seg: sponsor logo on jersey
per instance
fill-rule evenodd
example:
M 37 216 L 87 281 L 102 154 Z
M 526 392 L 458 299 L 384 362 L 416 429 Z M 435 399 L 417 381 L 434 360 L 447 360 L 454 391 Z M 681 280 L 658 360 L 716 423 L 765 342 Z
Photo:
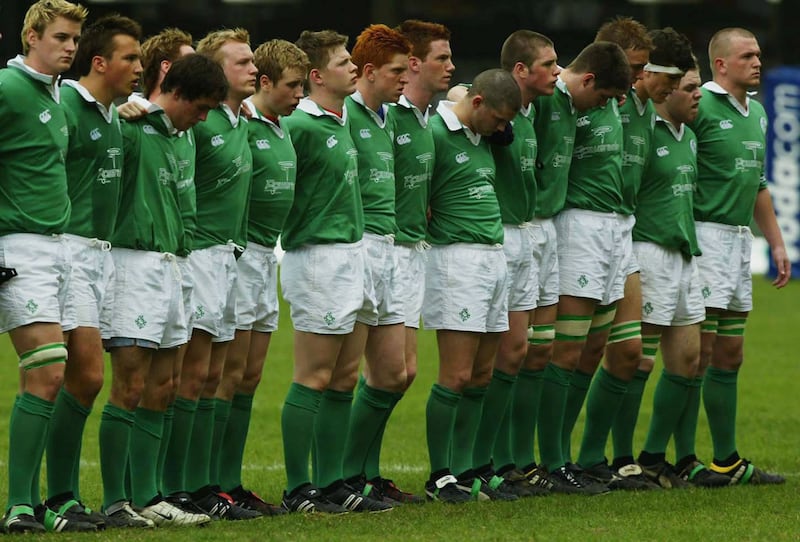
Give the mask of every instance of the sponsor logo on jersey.
M 360 130 L 359 134 L 362 139 L 372 138 L 372 135 L 370 129 L 366 128 Z
M 731 129 L 734 127 L 733 122 L 729 119 L 725 119 L 720 121 L 719 125 L 721 129 L 726 130 Z
M 411 143 L 412 139 L 409 133 L 405 133 L 398 135 L 396 138 L 396 143 L 399 145 L 405 145 Z
M 551 114 L 551 119 L 550 119 L 552 122 L 559 121 L 561 118 L 560 112 L 558 111 L 553 111 Z
M 158 168 L 158 180 L 162 185 L 166 185 L 173 181 L 174 177 L 172 172 L 166 168 Z
M 469 155 L 465 152 L 461 152 L 456 155 L 455 158 L 456 163 L 461 164 L 468 162 L 470 159 Z
M 51 119 L 52 117 L 51 113 L 49 109 L 46 109 L 40 113 L 38 117 L 41 123 L 44 124 L 48 123 Z
M 687 193 L 695 191 L 696 187 L 694 180 L 694 175 L 695 169 L 693 165 L 689 164 L 684 164 L 676 167 L 679 174 L 683 179 L 683 183 L 672 184 L 673 196 L 680 197 Z
M 269 141 L 270 140 L 264 139 L 258 139 L 260 140 L 256 140 L 256 147 L 260 150 L 267 150 L 271 148 Z
M 121 156 L 122 152 L 120 148 L 113 147 L 107 149 L 107 157 L 111 164 L 111 168 L 99 168 L 97 174 L 97 179 L 99 183 L 104 185 L 109 183 L 116 179 L 121 178 L 121 168 L 117 166 L 117 159 Z
M 494 187 L 490 184 L 474 187 L 470 187 L 468 190 L 470 200 L 471 199 L 475 199 L 480 200 L 485 198 L 494 193 Z
M 326 144 L 327 148 L 331 149 L 334 147 L 338 144 L 338 140 L 337 140 L 335 135 L 331 135 L 326 141 Z
M 762 117 L 758 120 L 760 120 L 760 124 L 762 131 L 762 132 L 766 134 L 767 128 L 767 119 L 764 117 Z
M 142 128 L 142 130 L 145 134 L 152 135 L 157 135 L 157 131 L 152 125 L 148 124 L 144 124 Z
M 601 144 L 604 143 L 604 139 L 606 134 L 610 133 L 612 131 L 612 127 L 607 125 L 603 125 L 592 129 L 592 134 L 593 132 L 594 137 L 599 137 L 601 140 Z
M 217 134 L 217 135 L 212 136 L 210 142 L 213 147 L 217 147 L 225 143 L 222 135 Z
M 622 157 L 623 159 L 622 166 L 630 166 L 634 165 L 644 166 L 646 160 L 643 155 L 642 148 L 646 142 L 644 138 L 640 136 L 633 135 L 628 138 L 631 147 L 634 147 L 634 152 L 629 152 L 623 148 Z
M 669 155 L 670 153 L 668 147 L 664 146 L 657 148 L 656 151 L 657 156 L 661 157 L 665 157 Z
M 346 183 L 350 186 L 354 185 L 358 178 L 357 160 L 358 152 L 356 148 L 351 148 L 346 151 L 346 153 L 350 159 L 350 167 L 344 174 L 344 179 Z
M 96 141 L 102 138 L 102 133 L 99 128 L 95 128 L 90 131 L 89 136 L 92 141 Z
M 576 127 L 584 127 L 590 125 L 591 123 L 588 116 L 582 116 L 576 119 Z
M 620 116 L 621 123 L 626 124 L 630 123 L 630 115 L 627 113 L 622 113 Z

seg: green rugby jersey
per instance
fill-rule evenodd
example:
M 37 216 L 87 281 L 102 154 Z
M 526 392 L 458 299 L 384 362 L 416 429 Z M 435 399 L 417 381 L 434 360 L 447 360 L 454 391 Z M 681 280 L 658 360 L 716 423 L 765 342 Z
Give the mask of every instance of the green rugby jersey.
M 422 112 L 402 95 L 397 104 L 389 107 L 389 120 L 394 126 L 395 201 L 397 231 L 395 240 L 399 243 L 414 243 L 426 239 L 427 229 L 427 211 L 429 203 L 431 179 L 435 155 L 433 137 L 429 122 L 428 111 Z
M 394 129 L 391 120 L 387 118 L 388 106 L 382 105 L 382 118 L 364 104 L 362 95 L 357 91 L 352 95 L 347 97 L 345 101 L 348 112 L 350 133 L 358 153 L 358 168 L 361 196 L 364 213 L 364 231 L 380 235 L 393 234 L 397 231 L 395 220 L 395 177 L 393 141 L 394 137 Z
M 539 97 L 534 101 L 535 111 L 534 127 L 538 143 L 536 167 L 537 201 L 535 216 L 539 218 L 550 218 L 563 209 L 566 199 L 569 173 L 575 139 L 577 113 L 565 83 L 559 77 L 553 95 Z
M 284 128 L 289 132 L 297 154 L 298 162 L 294 201 L 285 224 L 281 239 L 283 248 L 290 250 L 309 244 L 353 243 L 362 239 L 364 230 L 364 218 L 358 182 L 357 152 L 349 131 L 347 106 L 343 107 L 342 117 L 326 111 L 309 98 L 304 98 L 291 116 L 283 120 Z
M 669 122 L 659 117 L 652 136 L 651 152 L 645 167 L 639 192 L 636 213 L 636 221 L 633 231 L 633 240 L 654 243 L 669 249 L 679 250 L 687 259 L 700 254 L 696 236 L 693 214 L 693 195 L 696 188 L 697 172 L 697 141 L 693 132 L 684 124 L 677 129 Z
M 68 130 L 66 118 L 60 102 L 60 91 L 52 76 L 38 73 L 25 65 L 21 55 L 8 62 L 8 68 L 0 70 L 0 122 L 2 129 L 0 142 L 0 236 L 15 233 L 55 234 L 64 232 L 70 216 L 70 201 L 68 195 L 65 161 L 68 145 Z
M 183 226 L 184 234 L 177 255 L 186 256 L 191 252 L 194 244 L 194 238 L 197 227 L 197 217 L 196 192 L 194 180 L 195 174 L 195 157 L 196 149 L 193 128 L 177 133 L 173 140 L 175 149 L 178 168 L 178 176 L 176 180 L 177 195 Z
M 248 205 L 250 194 L 252 167 L 252 154 L 249 146 L 247 121 L 243 116 L 233 113 L 227 105 L 223 104 L 208 113 L 207 121 L 196 124 L 194 130 L 196 153 L 195 185 L 197 206 L 197 226 L 192 249 L 201 249 L 232 242 L 245 247 L 247 239 Z
M 117 223 L 111 241 L 115 247 L 178 254 L 183 237 L 183 224 L 178 203 L 177 181 L 179 174 L 178 160 L 175 149 L 175 131 L 169 119 L 160 107 L 152 104 L 146 115 L 138 119 L 122 122 L 122 130 L 124 154 L 121 199 Z
M 594 108 L 577 117 L 575 141 L 572 157 L 565 207 L 605 213 L 620 212 L 622 207 L 622 161 L 623 131 L 617 101 L 611 98 L 605 105 Z
M 636 199 L 646 161 L 650 151 L 650 141 L 654 129 L 656 116 L 655 108 L 652 100 L 648 99 L 643 103 L 637 96 L 635 89 L 631 88 L 628 93 L 627 100 L 619 110 L 623 129 L 624 139 L 622 161 L 622 205 L 619 212 L 626 215 L 634 214 L 636 207 Z
M 110 239 L 116 219 L 121 191 L 122 161 L 122 132 L 116 108 L 113 104 L 108 110 L 94 98 L 86 88 L 76 81 L 67 80 L 63 82 L 61 89 L 62 101 L 70 134 L 66 163 L 68 190 L 72 212 L 65 232 L 89 238 Z
M 431 218 L 428 229 L 428 239 L 432 244 L 441 245 L 459 243 L 498 244 L 503 242 L 503 231 L 499 206 L 495 192 L 495 165 L 489 145 L 480 135 L 474 134 L 463 126 L 451 109 L 452 102 L 441 102 L 437 109 L 438 115 L 431 120 L 436 155 L 431 186 Z
M 514 141 L 508 146 L 490 145 L 497 169 L 495 187 L 503 224 L 518 224 L 532 220 L 536 207 L 536 190 L 535 167 L 537 152 L 537 139 L 533 126 L 534 108 L 529 103 L 528 107 L 520 110 L 513 121 Z
M 732 225 L 749 225 L 752 220 L 758 190 L 766 188 L 765 162 L 767 118 L 762 104 L 747 98 L 747 111 L 729 94 L 716 83 L 709 82 L 703 85 L 698 115 L 691 126 L 698 139 L 698 183 L 694 215 L 696 220 Z
M 248 124 L 249 142 L 253 157 L 253 176 L 248 227 L 248 240 L 267 247 L 274 247 L 281 232 L 294 199 L 297 164 L 296 153 L 288 133 L 280 127 L 280 122 L 285 122 L 285 118 L 276 123 L 262 114 L 250 100 L 247 100 L 253 115 Z

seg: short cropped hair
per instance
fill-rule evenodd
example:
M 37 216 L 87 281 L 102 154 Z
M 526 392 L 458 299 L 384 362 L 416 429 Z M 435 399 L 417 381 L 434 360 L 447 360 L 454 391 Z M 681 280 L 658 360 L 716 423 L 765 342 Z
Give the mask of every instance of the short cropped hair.
M 177 92 L 181 98 L 190 101 L 206 98 L 222 101 L 226 98 L 228 90 L 228 82 L 220 65 L 205 55 L 197 54 L 190 54 L 178 59 L 173 62 L 160 87 L 162 93 Z
M 650 62 L 654 64 L 665 66 L 674 66 L 685 72 L 694 68 L 696 63 L 692 51 L 691 44 L 688 38 L 671 27 L 653 30 L 649 33 L 655 47 L 650 54 Z
M 514 111 L 518 110 L 521 106 L 521 95 L 519 86 L 511 74 L 504 69 L 494 68 L 479 73 L 474 79 L 467 93 L 467 97 L 473 97 L 479 95 L 484 98 L 484 103 L 489 107 L 496 110 L 502 110 L 507 108 Z
M 572 71 L 578 73 L 592 73 L 595 77 L 595 89 L 629 89 L 631 82 L 631 69 L 626 54 L 618 44 L 604 41 L 597 41 L 585 47 L 573 61 L 567 67 Z
M 522 29 L 516 31 L 509 35 L 503 44 L 501 51 L 500 60 L 501 67 L 508 71 L 512 71 L 517 62 L 521 62 L 526 66 L 530 67 L 538 58 L 540 49 L 548 47 L 553 47 L 553 42 L 547 37 L 540 33 L 529 30 Z
M 207 56 L 221 65 L 223 61 L 223 57 L 219 50 L 228 42 L 234 42 L 243 43 L 249 45 L 250 41 L 249 32 L 243 28 L 236 28 L 234 29 L 224 29 L 210 32 L 198 42 L 196 50 L 198 54 Z
M 338 47 L 342 46 L 346 46 L 349 40 L 348 36 L 339 33 L 333 30 L 312 31 L 304 30 L 294 44 L 306 53 L 309 59 L 310 64 L 309 69 L 322 69 L 326 67 L 331 56 L 331 52 Z
M 145 96 L 149 95 L 158 83 L 161 61 L 173 62 L 179 58 L 181 46 L 191 46 L 193 41 L 191 34 L 176 28 L 166 28 L 159 33 L 147 39 L 142 45 L 142 58 L 143 72 L 141 80 L 142 89 Z
M 117 35 L 127 35 L 137 40 L 141 40 L 141 26 L 135 20 L 116 14 L 110 14 L 102 17 L 82 29 L 80 45 L 76 53 L 74 68 L 80 76 L 88 75 L 91 70 L 92 60 L 96 55 L 108 59 L 112 57 L 114 50 L 114 42 L 113 38 Z
M 434 41 L 442 40 L 449 41 L 451 36 L 450 30 L 445 26 L 441 24 L 429 22 L 413 19 L 409 19 L 394 28 L 406 37 L 410 42 L 412 46 L 411 55 L 423 60 L 427 57 L 431 49 L 430 44 Z
M 731 40 L 733 38 L 740 38 L 755 39 L 755 35 L 748 30 L 738 27 L 728 27 L 720 30 L 715 33 L 709 41 L 708 54 L 712 73 L 716 72 L 715 71 L 714 59 L 728 56 Z
M 411 51 L 411 43 L 400 33 L 383 24 L 375 24 L 367 27 L 357 38 L 352 50 L 352 60 L 358 69 L 357 74 L 360 78 L 364 66 L 369 63 L 379 67 L 391 61 L 396 54 L 410 55 Z
M 646 28 L 643 24 L 629 17 L 618 17 L 601 26 L 596 35 L 595 41 L 607 41 L 615 43 L 620 46 L 623 50 L 653 50 L 653 44 Z
M 21 33 L 22 49 L 24 56 L 29 53 L 29 45 L 26 37 L 29 30 L 33 29 L 40 38 L 43 35 L 45 28 L 59 17 L 63 17 L 69 20 L 83 24 L 88 14 L 88 10 L 80 4 L 76 4 L 63 0 L 39 0 L 30 6 L 25 15 Z
M 305 52 L 295 45 L 285 40 L 273 39 L 258 46 L 254 52 L 254 63 L 258 70 L 258 78 L 265 74 L 273 83 L 277 83 L 283 75 L 284 70 L 294 68 L 300 70 L 303 74 L 307 74 L 309 67 L 309 59 Z

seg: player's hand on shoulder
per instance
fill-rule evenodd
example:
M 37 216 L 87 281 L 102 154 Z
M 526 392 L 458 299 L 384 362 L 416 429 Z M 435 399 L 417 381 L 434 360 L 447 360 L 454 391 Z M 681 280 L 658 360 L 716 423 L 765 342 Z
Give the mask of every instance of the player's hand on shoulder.
M 120 117 L 126 120 L 135 120 L 141 118 L 147 113 L 147 109 L 141 104 L 131 101 L 125 103 L 118 106 L 117 109 Z

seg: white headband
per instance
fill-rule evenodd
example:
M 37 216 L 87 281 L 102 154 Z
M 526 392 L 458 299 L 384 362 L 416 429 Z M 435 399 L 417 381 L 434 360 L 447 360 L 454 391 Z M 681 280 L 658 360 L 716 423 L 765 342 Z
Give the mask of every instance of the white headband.
M 644 67 L 645 71 L 669 74 L 674 75 L 682 75 L 685 73 L 677 67 L 673 66 L 663 66 L 651 63 L 647 63 Z

